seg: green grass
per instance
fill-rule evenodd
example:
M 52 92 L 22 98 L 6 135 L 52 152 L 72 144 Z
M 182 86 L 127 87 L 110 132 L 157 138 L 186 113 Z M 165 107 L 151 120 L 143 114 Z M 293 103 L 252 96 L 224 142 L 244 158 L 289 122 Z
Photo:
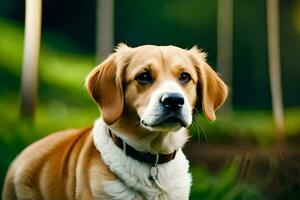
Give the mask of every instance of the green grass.
M 204 140 L 207 138 L 207 142 L 215 142 L 222 141 L 226 140 L 226 142 L 238 143 L 244 140 L 244 141 L 257 143 L 261 145 L 267 145 L 273 143 L 275 138 L 275 131 L 273 117 L 271 111 L 266 111 L 250 110 L 245 111 L 239 110 L 241 111 L 235 111 L 229 116 L 223 114 L 217 115 L 217 120 L 214 122 L 210 122 L 205 119 L 202 115 L 196 117 L 195 124 L 190 129 L 194 136 Z M 300 117 L 300 108 L 289 108 L 285 110 L 285 132 L 287 137 L 290 138 L 296 137 L 300 135 L 300 125 L 299 121 Z
M 217 174 L 213 174 L 204 166 L 195 166 L 191 168 L 191 170 L 193 177 L 193 183 L 191 195 L 190 199 L 197 199 L 214 200 L 218 199 L 227 200 L 236 200 L 241 199 L 248 200 L 255 199 L 257 200 L 264 199 L 262 193 L 261 189 L 259 187 L 249 183 L 237 182 L 236 177 L 239 166 L 235 163 L 233 163 L 225 167 L 222 171 Z

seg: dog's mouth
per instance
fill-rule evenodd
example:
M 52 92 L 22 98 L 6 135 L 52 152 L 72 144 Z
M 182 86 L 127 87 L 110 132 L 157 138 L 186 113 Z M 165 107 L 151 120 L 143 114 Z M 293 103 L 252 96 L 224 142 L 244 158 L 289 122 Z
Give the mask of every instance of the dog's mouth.
M 173 115 L 171 116 L 170 116 L 158 121 L 158 122 L 151 124 L 149 124 L 143 120 L 141 120 L 141 124 L 146 127 L 150 128 L 163 127 L 167 128 L 168 127 L 176 127 L 178 126 L 183 127 L 187 127 L 188 125 L 185 121 L 178 117 Z
M 172 116 L 168 118 L 160 123 L 161 124 L 178 124 L 178 122 L 181 126 L 185 127 L 186 126 L 184 122 L 179 118 L 174 116 Z

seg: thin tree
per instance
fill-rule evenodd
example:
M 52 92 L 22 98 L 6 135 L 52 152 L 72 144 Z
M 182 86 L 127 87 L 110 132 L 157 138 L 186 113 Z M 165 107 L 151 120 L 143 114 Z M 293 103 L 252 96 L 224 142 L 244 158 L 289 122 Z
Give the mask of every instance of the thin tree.
M 30 117 L 28 118 L 33 118 L 35 110 L 37 98 L 38 84 L 38 67 L 40 48 L 41 26 L 42 1 L 43 0 L 26 0 L 25 17 L 25 31 L 24 42 L 23 63 L 22 67 L 21 88 L 21 107 L 20 111 L 21 116 Z
M 269 71 L 272 100 L 272 105 L 273 113 L 275 124 L 276 129 L 277 139 L 282 140 L 284 137 L 284 115 L 283 106 L 281 80 L 281 74 L 280 45 L 279 18 L 279 4 L 278 0 L 267 0 L 267 17 L 268 39 L 269 65 Z
M 233 38 L 232 40 L 233 34 L 233 0 L 218 0 L 217 13 L 217 42 L 218 46 L 217 47 L 217 64 L 218 70 L 220 74 L 229 87 L 232 88 L 232 52 Z M 224 105 L 222 109 L 225 113 L 230 114 L 232 111 L 232 98 L 229 96 Z
M 113 51 L 114 39 L 114 0 L 98 0 L 97 3 L 96 19 L 97 26 L 96 24 L 97 29 L 96 34 L 96 58 L 97 62 L 101 61 L 101 60 Z

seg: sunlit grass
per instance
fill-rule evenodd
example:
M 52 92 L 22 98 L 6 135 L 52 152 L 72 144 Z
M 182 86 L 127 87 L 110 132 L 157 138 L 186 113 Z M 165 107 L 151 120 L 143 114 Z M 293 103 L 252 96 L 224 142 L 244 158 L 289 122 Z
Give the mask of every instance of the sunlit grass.
M 226 200 L 241 199 L 250 200 L 255 199 L 259 200 L 264 198 L 259 187 L 251 184 L 247 184 L 243 182 L 237 182 L 236 177 L 238 171 L 238 167 L 237 163 L 232 163 L 227 166 L 221 171 L 217 174 L 213 174 L 204 166 L 195 166 L 191 167 L 191 171 L 193 176 L 193 183 L 191 197 L 190 199 L 199 199 L 212 200 L 219 199 Z
M 48 46 L 46 42 L 42 40 L 41 46 L 41 50 L 39 70 L 40 80 L 47 84 L 60 87 L 75 92 L 74 90 L 77 90 L 83 85 L 85 77 L 88 73 L 95 65 L 93 56 L 73 55 L 74 54 L 63 53 L 60 51 L 56 51 Z M 23 41 L 23 31 L 20 26 L 11 22 L 0 20 L 0 70 L 4 70 L 9 72 L 18 77 L 20 77 L 22 63 Z
M 1 68 L 5 68 L 5 70 L 7 70 L 15 74 L 20 74 L 22 60 L 23 44 L 23 32 L 20 26 L 19 25 L 12 22 L 8 22 L 1 19 L 0 20 L 0 62 Z
M 196 135 L 200 135 L 203 139 L 205 133 L 208 141 L 214 141 L 218 140 L 221 141 L 225 139 L 228 142 L 237 142 L 243 140 L 249 141 L 256 142 L 263 145 L 271 143 L 274 141 L 275 135 L 274 136 L 275 128 L 273 118 L 271 111 L 259 111 L 255 110 L 249 111 L 250 110 L 244 111 L 234 111 L 231 116 L 227 116 L 223 114 L 217 115 L 217 120 L 214 122 L 209 122 L 205 117 L 201 116 L 197 116 L 195 123 L 199 124 L 191 127 L 191 131 L 195 137 L 200 137 Z M 300 134 L 300 125 L 299 121 L 300 117 L 300 108 L 289 108 L 285 110 L 285 132 L 287 137 L 291 137 Z

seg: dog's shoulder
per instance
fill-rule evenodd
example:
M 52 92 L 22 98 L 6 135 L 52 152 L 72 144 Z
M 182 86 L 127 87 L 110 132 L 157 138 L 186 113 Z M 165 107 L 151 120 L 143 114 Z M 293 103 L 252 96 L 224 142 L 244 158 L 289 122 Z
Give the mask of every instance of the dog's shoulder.
M 74 199 L 76 193 L 78 193 L 76 184 L 80 182 L 80 189 L 88 188 L 89 182 L 91 174 L 89 173 L 82 173 L 91 171 L 92 166 L 105 167 L 100 158 L 100 156 L 94 145 L 92 134 L 92 127 L 91 128 L 66 130 L 51 134 L 44 138 L 30 145 L 20 153 L 11 165 L 8 173 L 11 176 L 7 177 L 9 181 L 18 186 L 18 192 L 20 196 L 24 195 L 28 189 L 32 189 L 38 190 L 38 193 L 42 193 L 48 190 L 52 190 L 48 193 L 52 195 L 53 199 L 62 195 L 70 199 Z M 84 191 L 84 193 L 90 193 L 90 191 Z M 63 188 L 60 186 L 62 185 L 66 186 Z M 78 177 L 78 173 L 82 174 Z
M 37 159 L 43 159 L 44 156 L 48 160 L 52 158 L 55 155 L 59 155 L 60 157 L 65 156 L 70 156 L 71 151 L 78 148 L 79 149 L 85 143 L 87 138 L 91 136 L 91 128 L 87 128 L 85 129 L 72 129 L 56 132 L 49 135 L 33 143 L 23 150 L 16 159 L 16 163 L 21 159 L 23 164 L 27 161 L 31 161 Z

